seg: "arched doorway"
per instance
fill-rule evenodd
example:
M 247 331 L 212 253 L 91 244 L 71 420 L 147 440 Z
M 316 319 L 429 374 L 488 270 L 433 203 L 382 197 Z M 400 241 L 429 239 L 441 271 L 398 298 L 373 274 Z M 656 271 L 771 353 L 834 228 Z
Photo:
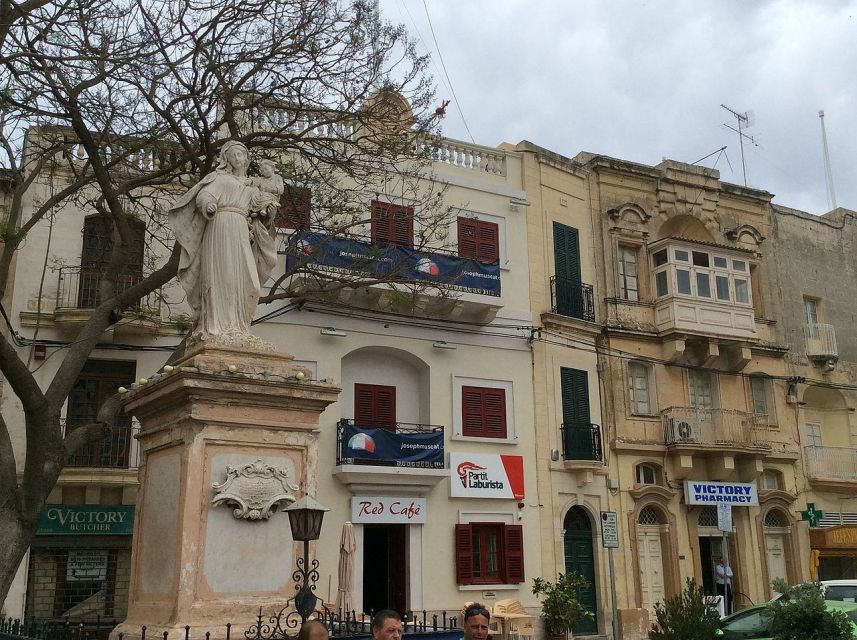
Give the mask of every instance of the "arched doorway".
M 576 571 L 588 580 L 589 585 L 579 590 L 578 595 L 579 600 L 589 611 L 593 612 L 593 618 L 583 619 L 575 630 L 575 635 L 585 635 L 597 633 L 597 623 L 598 613 L 592 523 L 586 511 L 581 506 L 575 506 L 568 511 L 564 519 L 564 556 L 566 572 Z
M 662 537 L 665 529 L 665 524 L 661 513 L 652 506 L 645 506 L 640 511 L 637 523 L 637 544 L 639 576 L 641 593 L 641 607 L 647 609 L 654 617 L 654 604 L 665 599 L 665 584 Z
M 778 578 L 788 581 L 787 537 L 790 531 L 788 517 L 778 509 L 771 509 L 765 514 L 764 525 L 765 546 L 768 574 L 768 583 L 767 588 L 770 596 L 773 596 L 775 592 L 771 585 L 772 581 Z

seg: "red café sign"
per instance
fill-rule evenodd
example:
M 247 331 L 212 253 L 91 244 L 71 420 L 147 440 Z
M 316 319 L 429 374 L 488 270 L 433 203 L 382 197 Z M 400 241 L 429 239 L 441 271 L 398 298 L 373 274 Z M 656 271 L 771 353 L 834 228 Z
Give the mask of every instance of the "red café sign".
M 371 497 L 363 496 L 355 496 L 351 498 L 352 504 L 351 522 L 358 524 L 392 523 L 399 524 L 421 524 L 426 522 L 426 499 L 422 497 L 406 497 L 384 496 Z

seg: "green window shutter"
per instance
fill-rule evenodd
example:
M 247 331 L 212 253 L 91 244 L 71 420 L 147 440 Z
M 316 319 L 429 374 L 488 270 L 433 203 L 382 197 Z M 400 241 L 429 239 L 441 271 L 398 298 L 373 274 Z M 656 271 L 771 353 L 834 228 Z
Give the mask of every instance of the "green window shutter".
M 579 240 L 579 233 L 577 229 L 555 222 L 553 226 L 554 241 L 555 277 L 580 284 L 581 280 L 581 274 Z
M 588 384 L 588 375 L 586 371 L 562 367 L 560 372 L 561 378 L 562 410 L 564 424 L 587 424 L 591 423 Z

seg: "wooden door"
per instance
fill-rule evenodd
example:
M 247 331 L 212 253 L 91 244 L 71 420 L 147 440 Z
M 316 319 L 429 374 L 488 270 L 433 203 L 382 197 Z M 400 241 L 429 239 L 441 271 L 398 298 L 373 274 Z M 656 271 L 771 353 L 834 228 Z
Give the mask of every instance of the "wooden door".
M 665 598 L 663 559 L 662 555 L 661 534 L 659 526 L 645 525 L 639 525 L 637 535 L 641 592 L 642 599 L 641 606 L 649 610 L 651 616 L 654 616 L 654 605 Z
M 573 507 L 566 515 L 564 522 L 564 555 L 566 572 L 575 571 L 583 576 L 588 581 L 588 585 L 578 591 L 578 598 L 587 610 L 593 613 L 593 617 L 585 619 L 579 623 L 574 631 L 575 635 L 597 634 L 597 623 L 598 617 L 595 564 L 593 542 L 592 523 L 586 511 L 580 507 Z

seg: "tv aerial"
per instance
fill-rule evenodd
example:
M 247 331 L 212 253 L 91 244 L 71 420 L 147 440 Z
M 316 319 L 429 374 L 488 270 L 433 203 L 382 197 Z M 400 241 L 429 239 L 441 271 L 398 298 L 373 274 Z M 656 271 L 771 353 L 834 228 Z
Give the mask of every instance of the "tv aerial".
M 758 146 L 753 137 L 746 134 L 744 130 L 752 126 L 755 121 L 754 115 L 752 111 L 746 111 L 741 113 L 724 104 L 719 105 L 736 118 L 737 124 L 737 128 L 729 124 L 724 123 L 723 126 L 737 133 L 739 137 L 739 142 L 741 153 L 741 157 L 744 186 L 747 187 L 747 180 L 744 150 L 744 139 L 755 146 Z

